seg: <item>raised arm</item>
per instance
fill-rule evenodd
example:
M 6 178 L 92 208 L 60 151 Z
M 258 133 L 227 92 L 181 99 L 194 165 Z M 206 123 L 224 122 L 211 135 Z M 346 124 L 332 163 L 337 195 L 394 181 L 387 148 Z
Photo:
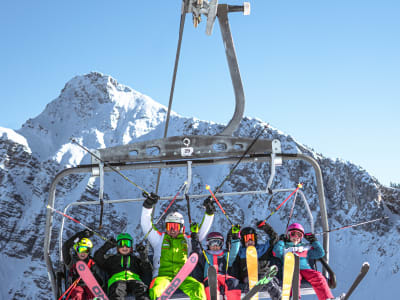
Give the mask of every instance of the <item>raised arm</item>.
M 199 242 L 205 239 L 212 225 L 212 223 L 214 218 L 215 208 L 213 203 L 213 199 L 208 198 L 202 203 L 206 210 L 202 221 L 200 225 L 200 229 L 198 234 L 199 238 Z

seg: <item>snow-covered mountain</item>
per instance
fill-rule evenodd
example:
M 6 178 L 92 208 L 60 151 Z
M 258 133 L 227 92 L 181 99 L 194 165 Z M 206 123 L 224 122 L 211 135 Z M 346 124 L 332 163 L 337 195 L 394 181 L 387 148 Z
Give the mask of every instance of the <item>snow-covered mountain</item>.
M 29 120 L 17 131 L 0 127 L 0 223 L 2 229 L 0 233 L 0 299 L 51 299 L 52 295 L 43 258 L 43 241 L 49 186 L 56 174 L 67 167 L 90 162 L 90 157 L 86 152 L 71 142 L 72 137 L 90 149 L 102 148 L 161 138 L 163 134 L 167 109 L 149 97 L 119 83 L 109 76 L 94 72 L 86 75 L 75 77 L 66 84 L 59 97 L 48 104 L 44 111 L 37 117 Z M 393 298 L 397 293 L 392 289 L 400 280 L 400 254 L 398 250 L 399 239 L 400 190 L 383 186 L 364 169 L 349 162 L 327 158 L 275 128 L 270 128 L 261 136 L 268 139 L 279 138 L 285 153 L 304 152 L 317 159 L 322 169 L 330 228 L 333 228 L 390 215 L 392 219 L 331 233 L 330 264 L 336 272 L 338 287 L 333 291 L 336 296 L 346 290 L 357 273 L 363 261 L 371 262 L 371 269 L 365 280 L 351 299 L 376 299 Z M 278 169 L 272 188 L 294 188 L 298 182 L 304 182 L 303 191 L 308 200 L 316 222 L 316 232 L 321 231 L 317 195 L 312 167 L 303 162 L 289 161 Z M 270 197 L 225 197 L 221 201 L 232 222 L 246 225 L 254 225 L 255 221 L 266 217 L 287 195 L 274 197 L 270 209 L 267 204 Z M 143 236 L 138 222 L 142 203 L 105 205 L 104 226 L 101 232 L 105 237 L 124 231 L 130 231 L 140 241 Z M 56 208 L 61 210 L 72 201 L 98 200 L 98 179 L 83 174 L 66 177 L 58 186 Z M 225 184 L 222 191 L 260 190 L 265 189 L 269 176 L 269 168 L 262 164 L 248 164 L 239 167 Z M 169 136 L 188 134 L 214 135 L 220 133 L 225 126 L 171 113 Z M 194 167 L 191 193 L 205 193 L 205 184 L 217 186 L 229 172 L 229 166 Z M 140 197 L 140 191 L 114 173 L 107 173 L 105 180 L 105 199 L 119 199 Z M 162 173 L 159 190 L 161 196 L 172 196 L 185 179 L 186 171 L 165 169 Z M 97 228 L 99 219 L 99 207 L 74 208 L 68 213 L 92 228 Z M 153 191 L 156 183 L 157 169 L 125 173 L 131 180 L 149 191 Z M 242 120 L 237 136 L 254 137 L 265 123 L 260 120 L 246 117 Z M 278 233 L 282 233 L 286 225 L 291 206 L 289 202 L 269 220 Z M 304 223 L 308 231 L 305 207 L 298 200 L 292 220 Z M 218 210 L 213 229 L 226 232 L 230 224 Z M 202 200 L 193 200 L 192 218 L 199 221 L 203 215 Z M 58 232 L 54 231 L 52 245 L 52 259 L 58 269 Z M 64 238 L 81 229 L 78 224 L 66 220 Z M 174 204 L 175 209 L 186 213 L 186 201 Z M 59 229 L 61 217 L 55 216 L 55 228 Z M 95 249 L 102 244 L 102 240 L 94 237 Z M 158 205 L 158 212 L 167 204 Z

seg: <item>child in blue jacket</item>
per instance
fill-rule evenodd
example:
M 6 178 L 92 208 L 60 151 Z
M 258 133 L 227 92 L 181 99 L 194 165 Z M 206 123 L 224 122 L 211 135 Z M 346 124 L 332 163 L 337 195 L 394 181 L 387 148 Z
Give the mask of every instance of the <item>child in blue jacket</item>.
M 278 241 L 273 248 L 273 253 L 276 257 L 280 258 L 283 263 L 285 253 L 292 252 L 300 257 L 300 270 L 299 279 L 301 283 L 302 277 L 311 284 L 319 300 L 324 300 L 333 299 L 340 300 L 342 296 L 335 298 L 332 294 L 327 282 L 324 276 L 319 271 L 312 269 L 309 263 L 309 259 L 318 259 L 325 256 L 325 251 L 317 239 L 314 234 L 310 234 L 304 235 L 304 229 L 302 225 L 298 223 L 293 223 L 288 228 L 285 236 L 282 237 L 283 240 Z M 310 243 L 302 243 L 303 236 Z

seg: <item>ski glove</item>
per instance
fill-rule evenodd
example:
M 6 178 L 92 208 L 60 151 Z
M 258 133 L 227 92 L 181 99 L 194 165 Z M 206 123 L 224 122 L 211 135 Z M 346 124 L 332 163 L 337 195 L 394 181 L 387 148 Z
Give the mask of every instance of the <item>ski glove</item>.
M 212 215 L 214 214 L 216 209 L 215 209 L 213 200 L 212 199 L 210 195 L 209 197 L 204 200 L 203 205 L 204 206 L 206 210 L 206 214 L 211 216 Z
M 232 239 L 239 239 L 239 235 L 240 229 L 241 229 L 239 224 L 235 224 L 237 225 L 233 225 L 231 231 Z
M 199 224 L 197 223 L 192 223 L 190 226 L 190 231 L 193 233 L 198 233 L 199 231 Z
M 93 232 L 87 229 L 84 230 L 77 233 L 77 237 L 80 239 L 85 238 L 91 238 L 89 237 L 93 236 Z
M 148 209 L 152 208 L 154 204 L 156 204 L 158 201 L 160 197 L 156 194 L 152 192 L 150 194 L 143 192 L 143 194 L 142 194 L 146 199 L 143 204 L 144 207 Z
M 315 234 L 311 233 L 308 233 L 304 235 L 304 237 L 308 242 L 312 243 L 316 241 L 317 241 L 317 237 L 316 239 Z
M 267 223 L 266 224 L 265 220 L 261 220 L 256 223 L 257 228 L 261 229 L 267 233 L 270 234 L 270 232 L 274 232 L 273 228 Z
M 146 260 L 148 256 L 148 249 L 147 245 L 145 245 L 141 243 L 140 243 L 136 245 L 136 250 L 139 254 L 139 256 L 142 260 Z
M 288 239 L 286 234 L 282 234 L 279 236 L 279 240 L 280 240 L 286 243 L 286 242 L 290 242 L 290 240 Z
M 116 242 L 115 238 L 111 237 L 113 238 L 109 238 L 106 242 L 105 244 L 107 249 L 109 249 L 113 248 L 117 246 L 117 240 Z

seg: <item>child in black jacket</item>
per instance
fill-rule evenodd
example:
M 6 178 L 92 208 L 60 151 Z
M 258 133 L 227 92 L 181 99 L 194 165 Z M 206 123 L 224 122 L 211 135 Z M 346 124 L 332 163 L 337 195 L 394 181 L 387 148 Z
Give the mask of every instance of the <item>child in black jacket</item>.
M 106 271 L 109 277 L 108 283 L 109 299 L 125 299 L 129 292 L 133 294 L 137 300 L 149 300 L 148 293 L 148 286 L 142 281 L 148 279 L 146 276 L 151 276 L 152 272 L 152 265 L 148 258 L 146 248 L 142 245 L 139 244 L 136 248 L 139 252 L 140 258 L 133 254 L 133 239 L 131 235 L 127 233 L 122 233 L 118 235 L 116 242 L 114 239 L 109 240 L 99 249 L 95 253 L 94 258 L 98 265 Z M 114 248 L 117 244 L 117 253 L 106 258 L 105 255 L 109 249 Z

